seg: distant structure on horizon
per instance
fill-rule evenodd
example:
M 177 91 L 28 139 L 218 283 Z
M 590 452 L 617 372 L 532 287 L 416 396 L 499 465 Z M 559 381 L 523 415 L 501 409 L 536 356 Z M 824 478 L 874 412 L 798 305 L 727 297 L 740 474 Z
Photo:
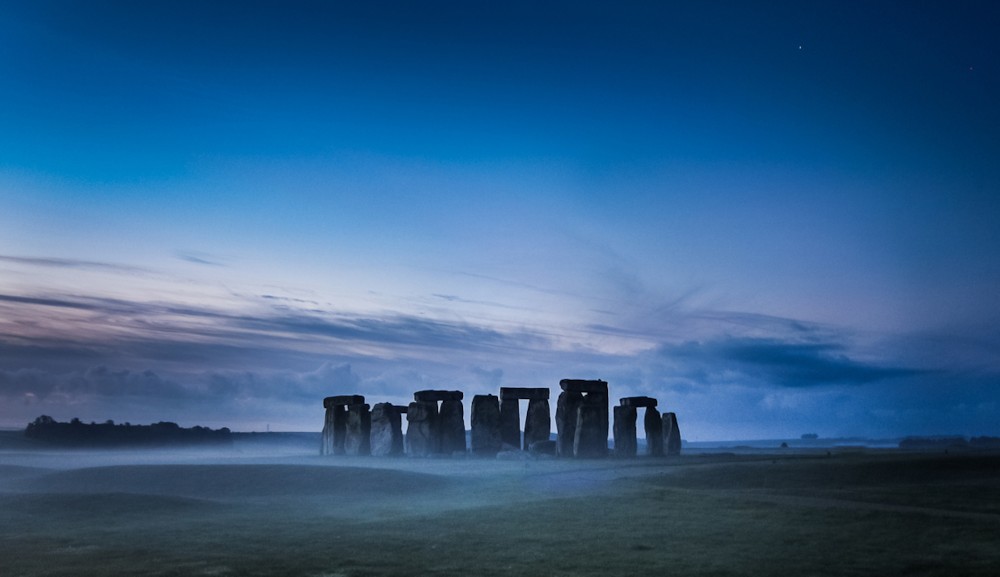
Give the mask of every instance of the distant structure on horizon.
M 501 387 L 498 395 L 474 395 L 471 407 L 471 448 L 467 448 L 464 422 L 463 391 L 423 390 L 414 392 L 414 401 L 405 406 L 388 403 L 366 404 L 364 395 L 342 395 L 326 397 L 323 402 L 325 414 L 320 453 L 326 455 L 427 457 L 434 455 L 472 455 L 480 457 L 493 457 L 514 451 L 524 451 L 531 455 L 576 458 L 601 458 L 609 455 L 609 384 L 602 380 L 562 379 L 556 410 L 557 440 L 551 441 L 550 392 L 548 388 Z M 624 458 L 637 456 L 637 409 L 643 409 L 646 440 L 646 455 L 654 457 L 680 455 L 681 439 L 676 413 L 659 413 L 655 397 L 623 397 L 613 411 L 614 456 Z M 519 403 L 522 399 L 528 401 L 522 434 Z M 403 414 L 408 422 L 405 436 L 402 430 Z

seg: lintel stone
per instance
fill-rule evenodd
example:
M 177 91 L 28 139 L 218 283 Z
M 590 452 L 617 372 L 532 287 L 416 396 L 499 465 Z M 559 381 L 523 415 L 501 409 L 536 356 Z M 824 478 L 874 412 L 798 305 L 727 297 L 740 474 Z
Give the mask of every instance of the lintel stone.
M 365 398 L 361 395 L 339 395 L 337 396 L 332 396 L 324 398 L 324 408 L 330 408 L 336 406 L 343 406 L 361 404 L 365 404 Z
M 585 393 L 603 393 L 607 394 L 608 390 L 608 382 L 600 380 L 564 379 L 560 381 L 560 386 L 563 391 Z
M 510 400 L 514 399 L 523 400 L 548 400 L 550 396 L 550 390 L 546 387 L 537 388 L 515 387 L 500 387 L 500 396 L 501 400 Z
M 455 401 L 462 401 L 464 394 L 460 391 L 432 390 L 422 390 L 414 393 L 414 401 L 419 402 Z
M 620 405 L 624 407 L 643 408 L 655 408 L 657 405 L 657 399 L 646 396 L 636 396 L 632 397 L 620 398 Z

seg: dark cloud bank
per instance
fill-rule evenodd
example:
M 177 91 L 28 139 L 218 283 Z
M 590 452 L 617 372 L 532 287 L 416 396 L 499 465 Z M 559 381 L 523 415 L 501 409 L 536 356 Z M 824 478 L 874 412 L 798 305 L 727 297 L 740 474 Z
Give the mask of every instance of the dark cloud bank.
M 919 375 L 927 372 L 902 367 L 880 366 L 851 360 L 844 353 L 844 346 L 836 343 L 808 343 L 784 342 L 768 339 L 729 338 L 704 342 L 688 342 L 680 345 L 663 347 L 659 354 L 686 364 L 699 366 L 709 370 L 735 372 L 757 380 L 768 382 L 784 387 L 812 387 L 824 385 L 861 385 L 892 378 Z

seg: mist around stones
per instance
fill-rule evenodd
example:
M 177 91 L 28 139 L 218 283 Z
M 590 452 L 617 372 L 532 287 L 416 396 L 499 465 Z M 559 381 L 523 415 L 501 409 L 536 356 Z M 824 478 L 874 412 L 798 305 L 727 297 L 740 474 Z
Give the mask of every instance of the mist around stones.
M 501 388 L 498 395 L 474 395 L 468 432 L 464 426 L 464 396 L 460 391 L 418 390 L 409 406 L 367 402 L 361 394 L 324 398 L 323 432 L 247 433 L 158 425 L 60 423 L 40 417 L 26 431 L 0 431 L 0 575 L 414 575 L 608 575 L 646 573 L 681 575 L 837 575 L 850 574 L 989 575 L 1000 562 L 996 544 L 1000 520 L 1000 450 L 986 439 L 878 444 L 808 435 L 779 442 L 681 443 L 676 414 L 659 412 L 656 398 L 626 396 L 610 407 L 607 382 L 564 379 L 556 404 L 553 434 L 547 388 Z M 94 435 L 158 429 L 225 436 L 226 443 L 97 443 Z M 58 444 L 40 431 L 88 431 L 89 443 Z

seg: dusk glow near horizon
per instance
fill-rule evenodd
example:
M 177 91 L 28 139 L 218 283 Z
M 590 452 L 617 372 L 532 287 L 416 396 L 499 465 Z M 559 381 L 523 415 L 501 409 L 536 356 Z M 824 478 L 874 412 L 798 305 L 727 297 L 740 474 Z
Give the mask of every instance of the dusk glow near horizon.
M 606 379 L 613 398 L 646 394 L 677 415 L 686 440 L 819 436 L 1000 435 L 1000 8 L 995 2 L 328 2 L 4 1 L 0 31 L 0 427 L 22 427 L 36 417 L 143 423 L 162 420 L 242 430 L 319 431 L 325 395 L 364 394 L 370 402 L 407 402 L 415 390 L 433 388 L 497 394 L 500 386 L 557 388 L 560 378 Z

